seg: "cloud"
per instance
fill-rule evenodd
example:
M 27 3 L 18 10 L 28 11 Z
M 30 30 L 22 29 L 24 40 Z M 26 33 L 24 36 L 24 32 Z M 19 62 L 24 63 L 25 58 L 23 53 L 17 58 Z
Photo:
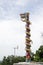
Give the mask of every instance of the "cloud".
M 16 3 L 16 5 L 22 6 L 26 6 L 26 4 L 29 3 L 27 2 L 31 0 L 17 0 Z
M 1 0 L 0 1 L 0 19 L 14 19 L 15 13 L 14 15 L 15 5 L 15 0 L 3 0 L 5 1 Z
M 18 44 L 19 48 L 17 53 L 19 54 L 17 55 L 24 55 L 24 51 L 23 53 L 22 51 L 21 48 L 25 49 L 23 47 L 25 47 L 23 43 L 24 42 L 25 44 L 25 33 L 24 28 L 25 30 L 25 26 L 20 20 L 20 22 L 19 24 L 17 20 L 6 20 L 8 21 L 5 20 L 3 21 L 1 21 L 0 24 L 0 51 L 1 49 L 0 53 L 1 52 L 0 56 L 1 56 L 0 58 L 2 59 L 2 55 L 3 56 L 14 55 L 14 50 L 13 52 L 15 46 L 16 47 Z M 21 52 L 19 52 L 20 50 L 21 50 Z M 5 52 L 6 50 L 6 54 Z M 20 53 L 22 52 L 22 54 Z M 14 23 L 14 21 L 15 21 L 15 22 Z M 24 46 L 22 46 L 22 45 L 23 45 Z
M 36 2 L 38 2 L 38 0 L 17 0 L 16 3 L 16 5 L 23 6 L 30 5 Z
M 25 11 L 25 13 L 28 9 L 30 12 L 30 21 L 32 22 L 31 29 L 31 38 L 33 42 L 32 47 L 31 48 L 34 53 L 39 47 L 42 43 L 40 43 L 40 33 L 43 32 L 43 3 L 42 5 L 43 1 L 41 0 L 42 1 L 38 0 L 15 0 L 17 1 L 13 0 L 0 0 L 0 48 L 1 52 L 0 57 L 5 56 L 3 55 L 7 56 L 11 54 L 14 54 L 13 47 L 19 45 L 19 48 L 17 52 L 18 55 L 25 55 L 25 23 L 23 23 L 23 22 L 19 20 L 19 16 L 18 16 L 20 13 Z M 5 53 L 6 49 L 7 51 L 5 55 Z
M 0 0 L 0 20 L 3 20 L 1 19 L 6 20 L 4 19 L 8 20 L 6 19 L 12 19 L 13 21 L 13 19 L 18 17 L 18 16 L 21 12 L 25 12 L 28 11 L 34 13 L 34 12 L 37 8 L 39 5 L 39 7 L 42 6 L 42 2 L 39 0 Z
M 32 47 L 31 47 L 33 52 L 34 52 L 41 46 L 39 45 L 43 45 L 43 43 L 41 41 L 41 32 L 43 32 L 43 8 L 41 7 L 37 9 L 33 12 L 35 13 L 30 16 L 31 17 L 30 20 L 32 22 L 31 29 L 31 37 L 33 42 Z M 36 47 L 37 47 L 37 48 L 36 49 Z M 34 50 L 34 48 L 35 48 L 35 49 Z

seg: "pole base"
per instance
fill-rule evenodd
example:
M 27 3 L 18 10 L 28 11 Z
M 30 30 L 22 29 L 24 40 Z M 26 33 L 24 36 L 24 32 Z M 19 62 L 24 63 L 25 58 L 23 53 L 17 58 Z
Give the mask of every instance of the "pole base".
M 26 59 L 26 62 L 31 62 L 31 59 Z

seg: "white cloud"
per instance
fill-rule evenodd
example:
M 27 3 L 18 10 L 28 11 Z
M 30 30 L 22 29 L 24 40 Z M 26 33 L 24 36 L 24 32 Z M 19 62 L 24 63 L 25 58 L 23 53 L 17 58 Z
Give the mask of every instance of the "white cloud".
M 15 20 L 14 15 L 16 14 L 17 15 L 18 15 L 17 12 L 20 13 L 23 10 L 19 8 L 20 7 L 22 6 L 23 7 L 23 6 L 26 6 L 27 9 L 26 9 L 26 11 L 28 10 L 31 5 L 33 5 L 34 7 L 33 7 L 33 11 L 30 10 L 31 13 L 30 13 L 30 21 L 32 21 L 32 25 L 31 25 L 31 38 L 33 42 L 33 44 L 32 44 L 32 48 L 31 48 L 34 53 L 39 47 L 43 43 L 40 43 L 40 34 L 41 34 L 41 32 L 43 32 L 43 8 L 42 8 L 43 5 L 38 5 L 38 6 L 36 6 L 37 4 L 34 3 L 38 3 L 39 0 L 17 0 L 14 5 L 14 0 L 13 1 L 12 0 L 9 0 L 9 1 L 8 0 L 3 0 L 3 2 L 0 0 L 2 3 L 0 3 L 1 6 L 0 6 L 0 18 L 1 20 L 0 20 L 0 58 L 5 55 L 6 56 L 10 55 L 10 54 L 14 54 L 14 49 L 13 49 L 15 46 L 19 45 L 19 48 L 16 54 L 18 54 L 18 55 L 25 55 L 25 23 L 22 22 L 23 21 L 17 20 L 17 16 Z M 2 19 L 6 19 L 6 18 L 9 19 L 9 18 L 14 20 L 4 20 L 2 21 Z M 14 6 L 16 6 L 17 10 L 16 11 Z M 5 53 L 6 50 L 8 51 Z M 4 7 L 3 7 L 3 4 L 4 4 Z M 27 4 L 29 7 L 27 7 Z M 18 11 L 20 9 L 21 11 Z M 34 6 L 34 4 L 36 5 Z M 19 7 L 17 5 L 19 5 Z M 6 4 L 8 4 L 6 5 Z M 7 8 L 9 8 L 7 9 Z M 25 9 L 24 10 L 25 11 Z M 8 1 L 8 2 L 7 1 Z M 5 3 L 5 4 L 4 3 Z M 30 6 L 29 5 L 30 5 Z M 17 7 L 18 7 L 18 8 Z M 30 9 L 31 9 L 31 8 Z M 15 13 L 16 12 L 16 13 Z M 22 51 L 23 50 L 23 51 Z
M 36 3 L 40 0 L 17 0 L 16 3 L 16 5 L 23 6 L 29 5 L 27 6 L 31 5 L 29 4 L 33 5 L 31 4 Z
M 1 51 L 0 58 L 2 58 L 2 56 L 7 56 L 15 53 L 14 52 L 13 50 L 15 50 L 13 48 L 18 45 L 19 46 L 18 53 L 17 51 L 18 55 L 24 55 L 26 53 L 22 52 L 21 47 L 23 50 L 24 48 L 23 47 L 26 47 L 24 45 L 25 41 L 24 43 L 25 39 L 25 33 L 23 29 L 25 29 L 24 25 L 25 26 L 23 23 L 16 20 L 15 19 L 15 23 L 13 20 L 6 20 L 8 21 L 4 20 L 6 21 L 1 21 L 0 24 L 0 49 Z M 5 52 L 6 50 L 6 54 Z M 20 50 L 21 52 L 19 52 Z M 23 37 L 23 35 L 24 35 L 24 36 Z M 17 55 L 17 54 L 16 53 L 16 55 Z M 23 46 L 22 46 L 22 45 L 23 45 Z
M 34 52 L 41 46 L 39 45 L 43 45 L 43 43 L 41 41 L 41 32 L 43 32 L 43 8 L 38 8 L 40 9 L 36 9 L 34 12 L 34 14 L 32 14 L 30 19 L 32 23 L 31 28 L 31 34 L 32 36 L 31 37 L 33 42 L 32 47 L 32 51 Z
M 7 19 L 12 19 L 13 21 L 14 18 L 18 18 L 17 17 L 20 13 L 21 12 L 29 10 L 31 10 L 29 11 L 33 13 L 32 10 L 34 11 L 35 10 L 36 10 L 36 9 L 39 4 L 38 2 L 41 2 L 38 0 L 15 0 L 17 1 L 13 0 L 0 0 L 0 17 L 1 21 L 3 18 L 4 20 Z M 39 7 L 40 7 L 40 6 L 39 5 Z M 34 8 L 34 9 L 33 9 L 33 8 Z
M 27 4 L 29 0 L 17 0 L 16 5 L 22 6 L 26 6 L 26 4 Z

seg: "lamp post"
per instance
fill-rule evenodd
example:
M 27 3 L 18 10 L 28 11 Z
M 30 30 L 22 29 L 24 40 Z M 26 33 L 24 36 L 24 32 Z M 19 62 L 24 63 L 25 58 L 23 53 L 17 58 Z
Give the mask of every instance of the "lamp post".
M 18 49 L 18 45 L 17 47 L 14 47 L 14 56 L 16 56 L 15 53 L 16 53 L 16 49 Z
M 30 48 L 31 46 L 30 41 L 31 43 L 30 35 L 31 37 L 30 31 L 30 27 L 29 27 L 31 23 L 30 24 L 29 17 L 29 13 L 23 13 L 25 14 L 20 14 L 21 20 L 24 22 L 26 22 L 26 62 L 29 62 L 31 58 L 31 52 Z

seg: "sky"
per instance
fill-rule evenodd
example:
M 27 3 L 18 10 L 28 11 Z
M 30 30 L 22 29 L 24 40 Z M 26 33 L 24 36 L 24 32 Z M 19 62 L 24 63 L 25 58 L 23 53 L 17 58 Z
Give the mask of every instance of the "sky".
M 29 12 L 30 13 L 29 18 L 30 22 L 31 20 L 31 26 L 30 24 L 31 33 L 30 31 L 31 35 L 31 41 L 32 39 L 33 43 L 31 43 L 31 51 L 35 53 L 36 51 L 40 46 L 41 45 L 43 45 L 43 36 L 42 38 L 41 33 L 43 33 L 43 0 L 0 0 L 0 60 L 2 60 L 4 56 L 13 55 L 14 55 L 14 48 L 17 48 L 18 45 L 18 49 L 15 50 L 15 55 L 22 56 L 24 56 L 26 54 L 25 49 L 25 35 L 26 37 L 25 30 L 25 23 L 22 22 L 20 16 L 21 13 L 24 13 Z

